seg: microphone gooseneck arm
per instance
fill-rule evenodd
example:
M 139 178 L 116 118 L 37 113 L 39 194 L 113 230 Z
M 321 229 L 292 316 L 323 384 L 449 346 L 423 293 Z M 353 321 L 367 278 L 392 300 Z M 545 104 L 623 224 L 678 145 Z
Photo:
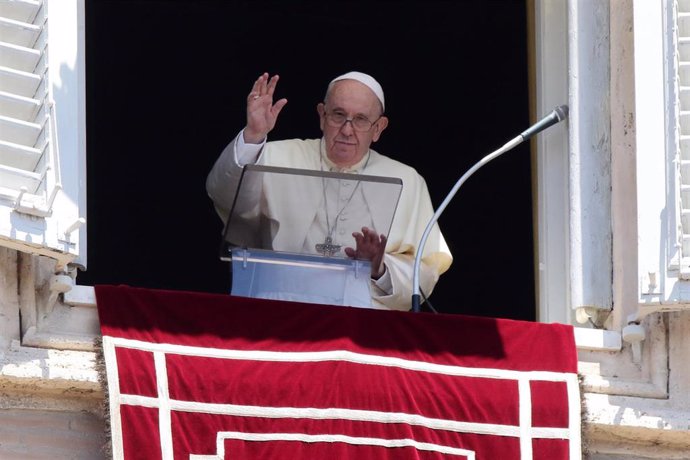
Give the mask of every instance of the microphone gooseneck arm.
M 431 230 L 441 214 L 447 206 L 464 182 L 477 170 L 490 161 L 518 145 L 524 141 L 521 135 L 516 137 L 497 150 L 488 155 L 478 162 L 458 180 L 450 192 L 438 208 L 424 230 L 419 246 L 416 253 L 413 269 L 413 280 L 412 311 L 416 312 L 420 311 L 421 301 L 419 277 L 419 269 L 424 246 Z
M 416 252 L 413 268 L 413 278 L 412 311 L 419 312 L 421 305 L 420 285 L 419 278 L 421 260 L 426 241 L 434 225 L 449 203 L 466 180 L 475 172 L 487 163 L 515 147 L 536 134 L 557 123 L 568 117 L 568 105 L 562 105 L 555 108 L 550 114 L 498 149 L 481 159 L 458 180 L 436 211 L 424 230 L 423 234 Z

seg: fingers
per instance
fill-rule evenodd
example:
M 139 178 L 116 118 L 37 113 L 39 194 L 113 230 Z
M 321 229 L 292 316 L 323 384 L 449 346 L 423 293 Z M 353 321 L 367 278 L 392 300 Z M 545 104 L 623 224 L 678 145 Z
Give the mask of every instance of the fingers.
M 345 252 L 348 257 L 355 259 L 371 261 L 371 273 L 372 279 L 379 279 L 385 271 L 384 256 L 387 239 L 386 235 L 378 235 L 376 231 L 363 226 L 361 233 L 356 231 L 352 235 L 355 240 L 356 248 L 345 248 Z
M 279 75 L 275 75 L 269 78 L 269 74 L 265 72 L 261 75 L 260 75 L 254 83 L 251 91 L 248 97 L 248 101 L 252 101 L 268 96 L 272 99 L 279 79 Z
M 261 110 L 267 110 L 266 114 L 271 118 L 270 124 L 272 125 L 288 101 L 285 97 L 273 104 L 273 97 L 279 78 L 278 74 L 269 78 L 269 74 L 265 72 L 254 82 L 252 89 L 247 98 L 248 111 Z
M 279 79 L 279 75 L 273 75 L 265 86 L 265 93 L 269 95 L 272 98 Z M 266 76 L 269 74 L 265 74 Z
M 248 96 L 248 100 L 253 100 L 258 99 L 261 95 L 261 91 L 264 86 L 265 88 L 265 83 L 268 78 L 268 73 L 264 73 L 258 77 L 255 81 L 250 92 Z
M 286 98 L 282 98 L 273 105 L 272 109 L 273 115 L 274 117 L 278 117 L 278 116 L 283 108 L 287 103 L 288 102 Z
M 377 246 L 380 244 L 386 245 L 387 239 L 385 235 L 378 235 L 376 231 L 367 227 L 363 227 L 361 233 L 356 232 L 353 235 L 358 242 L 356 234 L 361 236 L 361 241 L 368 244 Z
M 265 72 L 261 75 L 260 75 L 254 83 L 252 90 L 252 93 L 259 96 L 266 93 L 267 82 L 269 78 L 269 73 Z
M 376 231 L 363 226 L 362 232 L 353 232 L 352 236 L 355 240 L 355 249 L 345 248 L 345 251 L 348 256 L 359 259 L 366 259 L 370 260 L 375 257 L 379 256 L 384 252 L 387 241 L 387 237 L 384 235 L 378 235 Z
M 278 74 L 270 77 L 268 73 L 264 72 L 255 81 L 250 92 L 247 97 L 247 122 L 244 133 L 245 142 L 254 143 L 259 143 L 263 141 L 269 133 L 275 126 L 278 116 L 287 103 L 287 99 L 283 98 L 278 101 L 274 104 L 273 97 L 279 78 Z

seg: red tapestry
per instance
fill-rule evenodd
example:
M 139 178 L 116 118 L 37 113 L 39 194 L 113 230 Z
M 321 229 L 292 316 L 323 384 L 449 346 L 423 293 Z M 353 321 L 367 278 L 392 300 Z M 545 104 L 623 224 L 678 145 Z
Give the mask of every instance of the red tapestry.
M 572 326 L 454 315 L 389 311 L 243 298 L 224 295 L 97 285 L 96 292 L 105 359 L 113 457 L 117 459 L 378 459 L 543 459 L 581 459 L 580 397 Z

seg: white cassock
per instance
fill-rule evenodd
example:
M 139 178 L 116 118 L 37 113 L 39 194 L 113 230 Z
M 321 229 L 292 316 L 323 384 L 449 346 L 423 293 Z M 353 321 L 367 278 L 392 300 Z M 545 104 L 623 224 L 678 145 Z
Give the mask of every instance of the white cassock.
M 290 194 L 299 193 L 305 205 L 294 208 L 295 197 L 287 197 L 284 183 L 266 180 L 259 185 L 266 202 L 262 210 L 273 221 L 278 223 L 273 234 L 273 249 L 281 251 L 303 253 L 316 253 L 315 245 L 323 242 L 330 233 L 334 244 L 353 247 L 352 231 L 361 231 L 363 219 L 371 219 L 365 224 L 381 233 L 385 233 L 387 214 L 392 213 L 387 202 L 385 210 L 367 193 L 366 186 L 357 186 L 358 181 L 329 181 L 325 188 L 298 191 L 291 187 Z M 434 211 L 425 181 L 413 168 L 370 149 L 368 155 L 346 172 L 401 178 L 403 185 L 401 195 L 389 233 L 384 260 L 386 272 L 381 278 L 370 282 L 371 303 L 374 308 L 409 310 L 411 306 L 413 269 L 416 248 Z M 301 139 L 268 142 L 260 146 L 249 146 L 260 151 L 260 157 L 252 161 L 262 165 L 313 170 L 333 170 L 334 166 L 321 151 L 321 139 Z M 234 200 L 234 196 L 243 168 L 237 160 L 246 148 L 240 134 L 224 149 L 207 178 L 207 190 L 220 217 L 226 222 Z M 439 228 L 436 224 L 427 239 L 420 269 L 420 288 L 426 296 L 430 295 L 440 275 L 448 269 L 453 259 Z M 288 221 L 290 225 L 279 225 Z

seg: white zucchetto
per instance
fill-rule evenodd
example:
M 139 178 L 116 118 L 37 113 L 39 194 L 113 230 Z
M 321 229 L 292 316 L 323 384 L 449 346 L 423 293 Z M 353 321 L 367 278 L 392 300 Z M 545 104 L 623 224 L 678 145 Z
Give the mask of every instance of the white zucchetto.
M 355 71 L 351 71 L 335 78 L 329 83 L 329 88 L 337 81 L 349 79 L 358 81 L 366 86 L 371 89 L 380 101 L 383 109 L 385 112 L 385 102 L 383 90 L 381 86 L 374 78 L 367 74 L 360 72 Z

